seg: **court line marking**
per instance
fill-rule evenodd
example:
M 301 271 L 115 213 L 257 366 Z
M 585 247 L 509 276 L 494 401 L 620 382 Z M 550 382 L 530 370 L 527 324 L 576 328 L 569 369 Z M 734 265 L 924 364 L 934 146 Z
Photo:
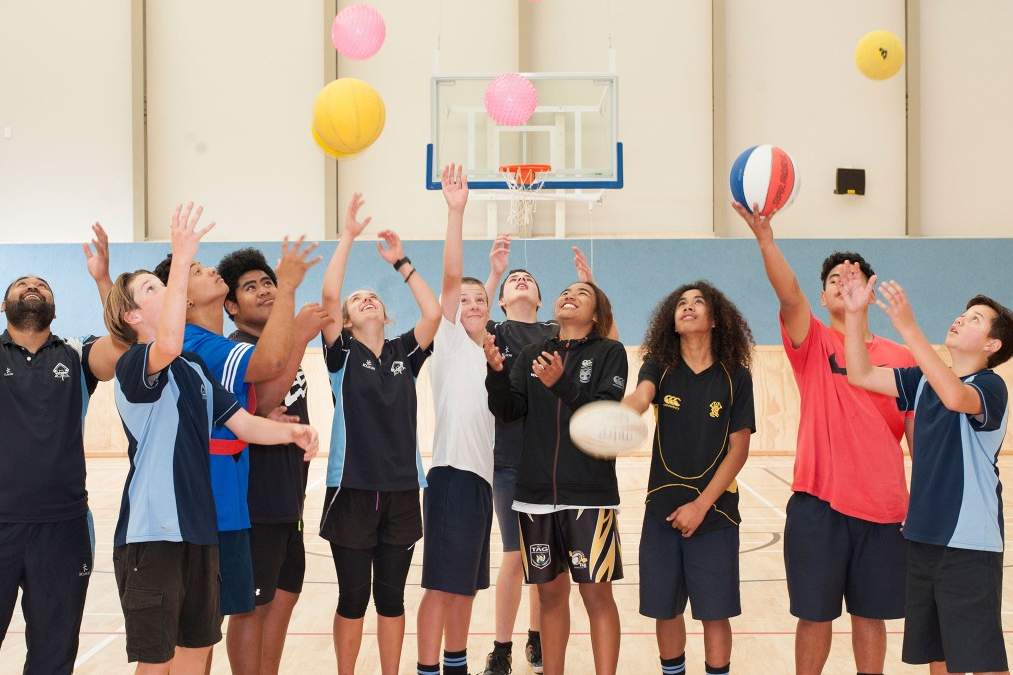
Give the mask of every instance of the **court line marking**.
M 749 486 L 740 479 L 736 478 L 738 485 L 761 502 L 776 512 L 782 519 L 786 519 L 786 514 L 782 509 L 775 505 Z
M 91 649 L 83 655 L 79 656 L 73 665 L 75 670 L 87 662 L 120 636 L 125 632 L 125 623 L 114 633 L 110 634 Z M 103 634 L 98 632 L 89 634 Z

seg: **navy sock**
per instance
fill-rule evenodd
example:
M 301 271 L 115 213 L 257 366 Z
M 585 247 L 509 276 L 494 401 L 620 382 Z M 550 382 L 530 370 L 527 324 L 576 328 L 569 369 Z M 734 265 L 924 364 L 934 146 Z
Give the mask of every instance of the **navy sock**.
M 440 675 L 440 668 L 439 664 L 435 664 L 429 665 L 427 664 L 417 663 L 417 675 Z
M 682 675 L 685 671 L 685 652 L 682 655 L 669 659 L 660 658 L 662 675 Z
M 444 650 L 443 655 L 443 671 L 444 675 L 468 675 L 467 666 L 467 649 L 455 652 L 451 652 Z
M 728 675 L 730 672 L 730 662 L 724 666 L 716 667 L 710 665 L 705 662 L 705 668 L 706 672 L 710 675 Z
M 540 644 L 540 631 L 533 631 L 529 629 L 528 632 L 528 637 L 527 642 L 533 644 Z
M 505 642 L 501 643 L 494 640 L 494 652 L 510 654 L 512 651 L 512 641 Z

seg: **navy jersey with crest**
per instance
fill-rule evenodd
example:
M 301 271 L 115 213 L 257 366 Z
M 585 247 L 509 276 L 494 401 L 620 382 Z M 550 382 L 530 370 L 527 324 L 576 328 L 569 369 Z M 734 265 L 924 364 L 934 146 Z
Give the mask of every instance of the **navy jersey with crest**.
M 730 435 L 745 428 L 755 433 L 754 401 L 750 372 L 739 365 L 730 373 L 719 361 L 698 373 L 681 363 L 675 367 L 666 367 L 654 358 L 648 358 L 641 367 L 638 382 L 649 381 L 655 385 L 656 393 L 653 402 L 656 424 L 648 486 L 647 509 L 662 522 L 679 507 L 695 500 L 709 484 L 728 451 Z M 695 531 L 699 533 L 741 523 L 737 485 L 734 480 L 715 502 Z
M 335 405 L 326 481 L 327 487 L 345 487 L 364 490 L 393 491 L 416 490 L 426 485 L 417 439 L 417 410 L 416 379 L 431 350 L 419 347 L 412 329 L 403 334 L 385 341 L 379 357 L 344 329 L 332 345 L 324 344 L 324 355 L 331 382 Z

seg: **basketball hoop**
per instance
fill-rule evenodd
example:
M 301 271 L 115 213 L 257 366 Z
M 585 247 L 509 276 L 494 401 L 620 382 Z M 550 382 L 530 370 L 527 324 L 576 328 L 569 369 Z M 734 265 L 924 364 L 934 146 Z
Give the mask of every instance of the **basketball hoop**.
M 499 165 L 499 170 L 511 193 L 511 204 L 508 220 L 508 226 L 523 237 L 530 237 L 532 232 L 533 220 L 537 205 L 535 196 L 544 184 L 543 174 L 551 171 L 551 166 L 542 164 Z

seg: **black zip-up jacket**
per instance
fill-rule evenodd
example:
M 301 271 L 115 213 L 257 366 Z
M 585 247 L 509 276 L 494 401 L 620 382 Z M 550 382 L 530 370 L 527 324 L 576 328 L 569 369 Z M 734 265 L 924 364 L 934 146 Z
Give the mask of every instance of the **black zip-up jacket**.
M 595 459 L 578 450 L 569 439 L 569 423 L 572 413 L 583 405 L 595 400 L 623 400 L 628 372 L 627 352 L 620 342 L 603 338 L 594 331 L 585 338 L 577 340 L 560 340 L 556 337 L 525 347 L 517 358 L 510 373 L 488 369 L 486 382 L 490 410 L 502 423 L 524 417 L 524 443 L 517 475 L 515 498 L 519 501 L 538 504 L 557 504 L 577 506 L 610 506 L 620 503 L 614 460 Z M 532 361 L 542 352 L 558 352 L 563 361 L 564 373 L 556 384 L 548 389 L 532 372 Z

